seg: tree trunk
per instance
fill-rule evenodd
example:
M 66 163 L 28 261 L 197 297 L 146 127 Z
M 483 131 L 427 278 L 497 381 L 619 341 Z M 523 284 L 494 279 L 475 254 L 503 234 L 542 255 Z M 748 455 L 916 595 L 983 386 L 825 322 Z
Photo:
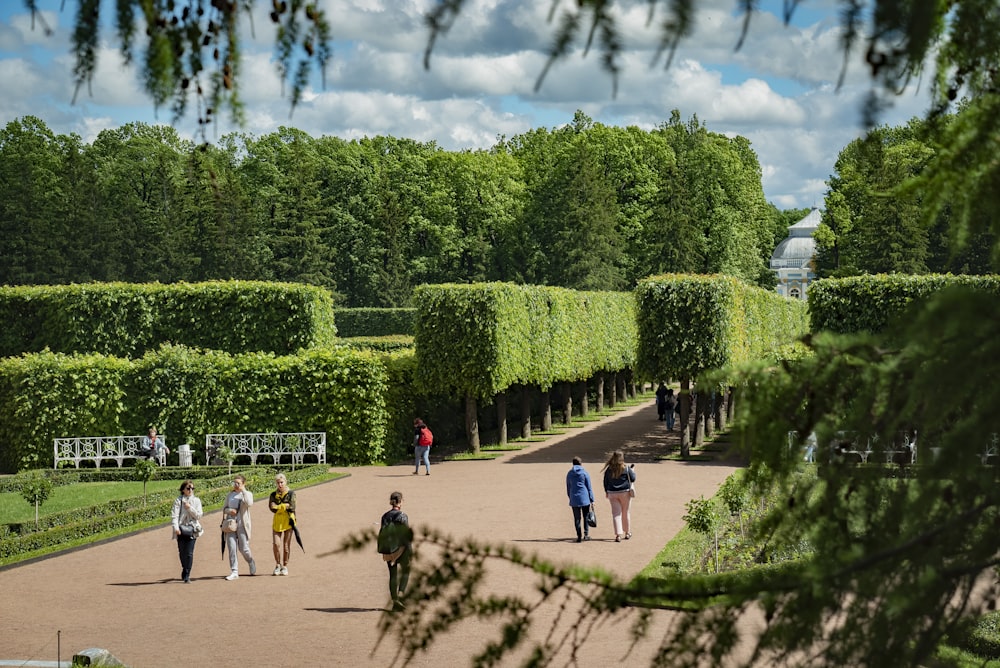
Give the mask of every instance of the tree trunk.
M 531 416 L 530 409 L 531 407 L 529 386 L 523 385 L 521 388 L 520 397 L 521 413 L 520 417 L 521 421 L 521 428 L 520 430 L 522 439 L 531 439 Z
M 715 422 L 715 416 L 717 412 L 716 406 L 718 401 L 718 393 L 714 390 L 706 394 L 708 395 L 707 404 L 705 408 L 704 422 L 705 438 L 710 441 L 714 433 Z
M 699 449 L 704 446 L 705 436 L 705 425 L 706 393 L 702 390 L 695 391 L 695 420 L 694 447 Z
M 468 445 L 474 454 L 480 453 L 480 439 L 478 423 L 477 406 L 477 402 L 475 397 L 471 395 L 467 395 L 466 399 L 465 414 L 465 420 Z
M 679 398 L 680 404 L 679 424 L 680 436 L 680 447 L 682 459 L 690 456 L 690 448 L 691 446 L 689 428 L 689 422 L 691 406 L 690 388 L 691 382 L 686 378 L 681 380 L 680 384 L 681 390 Z
M 564 401 L 563 414 L 563 422 L 566 426 L 572 424 L 573 399 L 572 398 L 572 383 L 567 382 L 563 384 L 563 397 Z
M 498 431 L 498 441 L 501 446 L 506 445 L 508 437 L 507 430 L 507 393 L 504 391 L 496 395 L 495 400 L 497 413 Z
M 627 372 L 628 384 L 628 396 L 633 400 L 637 399 L 638 395 L 638 390 L 636 384 L 635 373 L 633 369 L 629 369 Z
M 721 432 L 725 431 L 727 423 L 726 416 L 727 397 L 725 388 L 718 393 L 718 394 L 715 406 L 715 415 L 714 415 L 716 430 Z
M 728 387 L 727 409 L 726 413 L 727 417 L 727 422 L 732 423 L 735 417 L 735 387 Z
M 542 418 L 541 427 L 543 432 L 550 432 L 552 428 L 551 397 L 551 391 L 547 389 L 541 392 L 541 402 Z
M 616 406 L 617 400 L 617 372 L 610 372 L 607 382 L 609 392 L 608 399 L 608 407 L 612 409 Z
M 599 414 L 604 410 L 604 376 L 602 372 L 595 375 L 596 389 L 597 390 L 596 397 L 596 409 Z
M 580 382 L 581 389 L 580 404 L 580 413 L 581 417 L 587 417 L 589 412 L 589 406 L 588 385 L 586 380 Z
M 617 397 L 619 401 L 626 401 L 628 398 L 626 372 L 622 371 L 616 374 L 617 382 Z

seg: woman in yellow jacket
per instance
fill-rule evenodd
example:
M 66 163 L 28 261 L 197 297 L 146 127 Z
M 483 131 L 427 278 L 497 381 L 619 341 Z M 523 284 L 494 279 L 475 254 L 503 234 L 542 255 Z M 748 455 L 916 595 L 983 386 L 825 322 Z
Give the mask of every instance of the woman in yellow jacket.
M 272 528 L 273 536 L 273 550 L 276 564 L 272 575 L 288 575 L 288 563 L 291 552 L 295 506 L 294 492 L 288 488 L 287 479 L 283 473 L 278 473 L 275 478 L 276 490 L 271 493 L 269 499 L 269 508 L 274 515 Z

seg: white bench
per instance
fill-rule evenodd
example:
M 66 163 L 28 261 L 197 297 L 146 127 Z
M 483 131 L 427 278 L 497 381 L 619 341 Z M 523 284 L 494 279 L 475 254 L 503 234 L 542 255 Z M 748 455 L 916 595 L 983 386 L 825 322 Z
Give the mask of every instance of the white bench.
M 114 461 L 120 468 L 126 459 L 146 459 L 146 450 L 142 446 L 144 435 L 136 436 L 111 436 L 54 438 L 54 468 L 58 468 L 62 462 L 72 462 L 77 469 L 83 461 L 93 461 L 98 469 L 104 461 Z M 161 449 L 157 454 L 157 461 L 161 466 L 166 464 L 166 454 Z M 165 437 L 158 435 L 159 440 L 165 445 Z
M 229 449 L 235 458 L 241 456 L 249 457 L 251 464 L 256 466 L 258 457 L 270 457 L 272 465 L 277 465 L 283 456 L 289 456 L 294 464 L 303 464 L 306 456 L 315 456 L 317 464 L 326 464 L 326 432 L 299 432 L 292 433 L 207 434 L 206 439 L 206 459 L 210 464 L 217 455 L 217 451 L 224 447 Z

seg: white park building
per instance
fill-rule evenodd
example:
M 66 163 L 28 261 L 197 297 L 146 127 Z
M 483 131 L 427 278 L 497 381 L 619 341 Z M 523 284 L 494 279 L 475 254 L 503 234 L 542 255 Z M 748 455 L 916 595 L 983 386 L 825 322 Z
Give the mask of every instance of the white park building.
M 788 236 L 775 248 L 770 261 L 770 267 L 778 276 L 777 292 L 789 298 L 806 299 L 809 284 L 816 279 L 814 261 L 816 246 L 813 236 L 821 221 L 821 211 L 815 207 L 804 218 L 789 227 Z

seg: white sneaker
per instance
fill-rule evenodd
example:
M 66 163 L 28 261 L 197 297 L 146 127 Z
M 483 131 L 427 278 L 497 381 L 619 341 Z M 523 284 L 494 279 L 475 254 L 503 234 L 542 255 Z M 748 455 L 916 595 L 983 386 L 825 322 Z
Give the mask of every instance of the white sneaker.
M 282 568 L 279 566 L 277 564 L 273 572 L 273 576 L 277 576 L 281 575 Z
M 287 576 L 288 575 L 288 571 L 287 567 L 283 566 L 282 566 L 280 570 L 280 574 L 283 576 Z
M 231 572 L 225 579 L 228 581 L 232 581 L 235 580 L 239 578 L 239 576 L 238 572 L 233 571 L 235 572 Z

